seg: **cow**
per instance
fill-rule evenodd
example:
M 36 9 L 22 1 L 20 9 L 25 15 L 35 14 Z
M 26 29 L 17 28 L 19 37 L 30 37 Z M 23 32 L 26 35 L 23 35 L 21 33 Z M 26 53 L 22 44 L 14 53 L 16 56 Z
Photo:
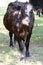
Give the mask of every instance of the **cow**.
M 29 0 L 29 1 L 32 5 L 34 9 L 37 13 L 39 16 L 40 17 L 42 15 L 43 18 L 43 0 Z M 41 12 L 41 15 L 40 14 Z
M 9 31 L 10 41 L 10 46 L 13 46 L 12 38 L 12 34 L 14 34 L 14 41 L 17 41 L 19 46 L 20 51 L 22 52 L 24 48 L 22 41 L 24 41 L 24 44 L 26 49 L 25 53 L 26 57 L 29 57 L 30 56 L 29 49 L 29 44 L 32 33 L 32 31 L 34 24 L 34 17 L 33 8 L 31 4 L 27 2 L 24 3 L 20 2 L 15 2 L 17 1 L 9 3 L 7 10 L 4 16 L 3 21 L 5 28 Z
M 41 8 L 43 11 L 43 0 L 29 0 L 29 2 L 33 5 L 34 9 L 37 9 L 37 6 L 39 10 Z
M 37 10 L 37 14 L 40 18 L 42 13 L 43 16 L 42 12 L 42 9 L 40 8 L 38 8 Z

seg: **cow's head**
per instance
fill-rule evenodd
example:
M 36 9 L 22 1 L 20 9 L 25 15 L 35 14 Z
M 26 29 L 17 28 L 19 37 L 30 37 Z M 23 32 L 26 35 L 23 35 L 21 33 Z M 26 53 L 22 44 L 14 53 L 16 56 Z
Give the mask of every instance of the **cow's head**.
M 24 7 L 24 11 L 23 16 L 24 16 L 22 20 L 22 24 L 28 26 L 31 24 L 29 23 L 33 24 L 31 23 L 33 20 L 33 8 L 31 4 L 27 3 L 26 3 Z
M 21 8 L 22 7 L 18 5 L 14 11 L 13 14 L 14 23 L 18 28 L 20 26 L 22 15 Z

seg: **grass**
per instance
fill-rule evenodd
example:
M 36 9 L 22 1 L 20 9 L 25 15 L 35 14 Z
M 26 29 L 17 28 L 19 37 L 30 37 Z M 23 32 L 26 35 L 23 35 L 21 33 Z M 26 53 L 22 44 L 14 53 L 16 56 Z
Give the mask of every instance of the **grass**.
M 3 24 L 3 16 L 0 16 L 0 65 L 20 65 L 21 64 L 21 65 L 43 65 L 43 25 L 40 25 L 40 24 L 43 24 L 43 18 L 42 17 L 40 18 L 38 16 L 35 16 L 35 23 L 34 23 L 34 28 L 33 28 L 32 36 L 30 41 L 30 47 L 29 47 L 29 50 L 30 50 L 30 55 L 32 56 L 30 58 L 24 58 L 24 60 L 23 61 L 20 61 L 20 52 L 18 51 L 18 45 L 16 44 L 16 47 L 12 48 L 9 47 L 9 35 L 8 35 L 8 31 L 5 28 Z M 38 25 L 39 24 L 39 25 Z
M 7 7 L 1 7 L 0 5 L 0 16 L 3 16 L 5 13 Z

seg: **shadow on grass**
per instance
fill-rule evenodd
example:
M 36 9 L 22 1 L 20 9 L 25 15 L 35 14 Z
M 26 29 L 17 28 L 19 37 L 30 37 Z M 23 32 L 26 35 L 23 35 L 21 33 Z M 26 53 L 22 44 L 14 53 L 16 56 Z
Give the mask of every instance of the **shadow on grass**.
M 2 51 L 7 51 L 5 52 L 9 51 L 8 46 L 7 42 L 8 44 L 8 36 L 6 34 L 2 33 L 0 33 L 0 53 L 4 52 Z
M 9 47 L 9 36 L 5 34 L 1 33 L 0 34 L 0 63 L 6 64 L 6 63 L 10 63 L 6 65 L 8 65 L 11 65 L 15 63 L 18 63 L 19 59 L 18 58 L 18 46 L 17 44 L 15 48 L 15 46 L 13 47 Z
M 18 50 L 18 48 L 17 50 L 18 46 L 17 44 L 15 48 L 15 45 L 14 47 L 10 47 L 9 44 L 10 44 L 10 40 L 8 35 L 3 33 L 0 33 L 0 53 L 7 53 L 13 50 L 14 51 Z M 13 43 L 14 43 L 14 42 L 13 41 Z
M 0 33 L 0 44 L 2 44 L 8 37 L 8 35 L 3 33 Z

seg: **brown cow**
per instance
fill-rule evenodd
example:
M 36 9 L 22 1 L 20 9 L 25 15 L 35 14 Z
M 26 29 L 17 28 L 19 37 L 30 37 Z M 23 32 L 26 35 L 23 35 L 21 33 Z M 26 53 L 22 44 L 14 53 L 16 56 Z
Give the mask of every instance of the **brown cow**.
M 4 21 L 3 19 L 4 25 L 6 28 L 7 30 L 8 28 L 10 39 L 10 46 L 13 46 L 12 37 L 13 32 L 14 34 L 14 40 L 18 41 L 18 43 L 20 51 L 23 51 L 24 47 L 22 43 L 21 42 L 21 41 L 25 41 L 26 53 L 26 57 L 29 57 L 29 44 L 31 36 L 34 23 L 34 19 L 33 8 L 31 4 L 27 2 L 25 3 L 17 2 L 13 2 L 9 4 L 6 12 L 4 16 Z

